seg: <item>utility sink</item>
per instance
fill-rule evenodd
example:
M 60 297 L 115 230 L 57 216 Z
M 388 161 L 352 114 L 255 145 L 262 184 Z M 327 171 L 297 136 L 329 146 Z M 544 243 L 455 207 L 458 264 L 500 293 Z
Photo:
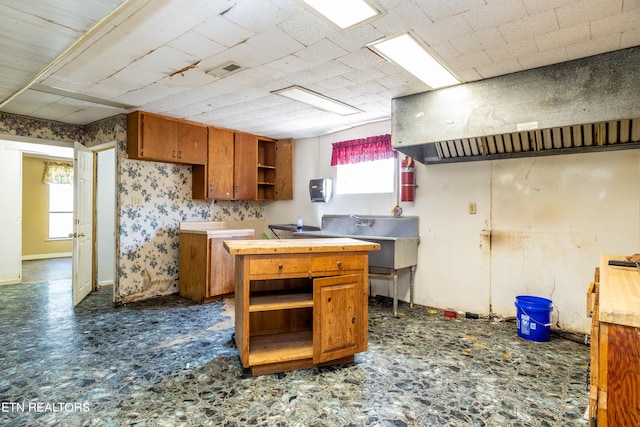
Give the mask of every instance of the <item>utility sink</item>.
M 419 242 L 418 229 L 419 231 L 418 217 L 364 216 L 366 215 L 324 215 L 322 219 L 322 225 L 321 230 L 297 232 L 292 234 L 296 238 L 347 237 L 376 243 L 380 244 L 380 251 L 369 251 L 369 259 L 370 275 L 380 275 L 394 278 L 394 315 L 397 315 L 397 270 L 404 268 L 411 268 L 410 291 L 410 302 L 412 307 L 414 291 L 413 281 L 415 269 L 417 262 L 417 250 Z M 379 269 L 387 271 L 380 274 Z
M 417 247 L 419 242 L 418 229 L 418 217 L 397 217 L 353 215 L 324 215 L 322 219 L 322 226 L 320 230 L 311 230 L 294 233 L 294 237 L 348 237 L 378 243 L 382 248 L 378 251 L 372 251 L 369 255 L 369 266 L 374 267 L 386 268 L 395 270 L 417 265 Z

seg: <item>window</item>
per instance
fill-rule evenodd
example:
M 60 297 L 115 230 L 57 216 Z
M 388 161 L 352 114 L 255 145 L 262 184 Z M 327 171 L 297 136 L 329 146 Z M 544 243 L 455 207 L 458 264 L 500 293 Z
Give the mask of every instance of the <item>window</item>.
M 392 193 L 394 188 L 394 172 L 395 158 L 385 159 L 351 164 L 337 165 L 336 194 L 360 194 L 383 193 Z
M 331 166 L 337 166 L 336 194 L 355 194 L 392 193 L 394 189 L 396 152 L 391 148 L 391 134 L 385 134 L 364 138 L 333 143 Z
M 73 184 L 49 184 L 49 239 L 69 238 L 69 234 L 73 232 Z

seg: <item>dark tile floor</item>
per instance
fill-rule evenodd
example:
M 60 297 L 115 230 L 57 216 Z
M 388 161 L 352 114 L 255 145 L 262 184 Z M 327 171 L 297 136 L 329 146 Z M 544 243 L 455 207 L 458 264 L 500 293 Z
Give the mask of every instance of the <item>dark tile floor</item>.
M 513 323 L 493 320 L 449 319 L 424 307 L 410 308 L 401 304 L 402 318 L 393 318 L 388 300 L 370 300 L 369 351 L 356 356 L 356 364 L 251 377 L 242 370 L 233 341 L 232 303 L 228 300 L 198 306 L 175 296 L 115 308 L 111 302 L 111 287 L 93 293 L 75 309 L 72 305 L 69 280 L 0 287 L 0 403 L 0 426 L 231 426 L 258 425 L 303 426 L 586 426 L 582 417 L 587 404 L 588 346 L 554 336 L 547 344 L 518 339 Z

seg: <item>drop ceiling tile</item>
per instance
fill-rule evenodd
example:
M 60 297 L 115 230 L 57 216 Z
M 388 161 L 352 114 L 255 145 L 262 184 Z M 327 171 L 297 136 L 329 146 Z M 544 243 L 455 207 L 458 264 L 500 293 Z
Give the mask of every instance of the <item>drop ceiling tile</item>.
M 383 71 L 375 67 L 373 67 L 364 72 L 361 70 L 353 70 L 342 74 L 343 77 L 349 80 L 353 83 L 355 83 L 354 87 L 362 86 L 364 91 L 371 84 L 376 85 L 375 80 L 382 77 L 386 75 Z
M 494 62 L 489 56 L 486 51 L 478 51 L 466 55 L 462 55 L 448 60 L 447 65 L 457 72 L 460 70 L 464 70 L 480 66 L 488 65 Z
M 350 52 L 354 52 L 360 50 L 364 46 L 381 38 L 385 35 L 372 25 L 367 24 L 365 25 L 361 25 L 348 31 L 335 33 L 328 37 L 334 43 Z
M 196 58 L 203 59 L 219 53 L 225 49 L 224 46 L 204 36 L 192 31 L 189 31 L 168 43 L 168 46 L 178 49 Z
M 314 64 L 326 62 L 346 55 L 349 53 L 328 39 L 323 39 L 303 49 L 294 54 L 298 57 Z
M 473 9 L 477 9 L 485 4 L 485 0 L 461 0 L 435 1 L 426 0 L 418 2 L 420 7 L 423 11 L 431 20 L 435 22 L 455 16 L 460 15 Z
M 528 39 L 533 37 L 538 34 L 551 32 L 559 29 L 556 16 L 555 11 L 551 10 L 547 10 L 542 12 L 523 18 L 512 21 L 498 26 L 498 27 L 506 41 L 510 43 L 524 39 Z
M 569 59 L 576 59 L 599 54 L 619 49 L 620 47 L 620 34 L 612 34 L 607 36 L 596 39 L 588 40 L 571 45 L 566 46 Z
M 255 34 L 254 32 L 230 21 L 221 16 L 215 16 L 198 25 L 193 28 L 193 31 L 227 47 L 231 47 L 246 40 Z
M 520 19 L 525 16 L 527 16 L 527 12 L 523 5 L 522 1 L 504 0 L 497 1 L 488 3 L 482 6 L 474 8 L 462 14 L 472 28 L 476 31 L 494 27 L 494 26 L 511 22 Z
M 574 2 L 577 0 L 556 0 L 552 1 L 546 0 L 523 0 L 525 7 L 529 14 L 533 15 L 545 11 L 554 10 L 558 8 Z
M 502 35 L 497 27 L 488 27 L 474 33 L 453 38 L 450 41 L 453 47 L 462 54 L 466 54 L 504 45 L 506 42 Z
M 522 66 L 516 59 L 513 59 L 491 64 L 477 68 L 478 73 L 484 78 L 489 78 L 501 75 L 522 71 Z
M 538 53 L 538 49 L 534 40 L 532 38 L 528 39 L 524 39 L 493 48 L 486 49 L 486 53 L 492 60 L 492 61 L 497 63 L 524 56 Z
M 640 27 L 633 30 L 625 31 L 621 36 L 621 48 L 627 48 L 636 46 L 640 45 Z
M 591 38 L 599 38 L 611 34 L 614 27 L 616 33 L 623 32 L 640 28 L 640 7 L 626 14 L 618 14 L 609 16 L 594 20 L 590 22 L 591 34 Z M 637 2 L 640 6 L 640 1 Z
M 470 82 L 480 80 L 482 79 L 482 77 L 478 72 L 475 67 L 473 68 L 469 68 L 462 70 L 458 70 L 456 71 L 456 75 L 464 82 Z
M 346 65 L 338 60 L 331 60 L 329 62 L 312 66 L 307 69 L 307 71 L 311 72 L 325 79 L 333 78 L 334 77 L 343 75 L 346 73 L 353 72 L 354 69 Z
M 564 28 L 548 33 L 541 35 L 535 37 L 535 41 L 538 47 L 539 51 L 543 52 L 543 51 L 556 49 L 556 48 L 581 42 L 586 40 L 590 40 L 590 25 L 586 23 L 584 24 L 580 24 L 573 27 Z
M 460 36 L 472 33 L 472 29 L 461 15 L 456 15 L 458 16 L 449 17 L 433 23 L 428 22 L 421 26 L 415 28 L 415 32 L 427 45 L 436 44 L 445 41 L 453 37 L 460 37 Z
M 136 70 L 151 74 L 161 74 L 167 76 L 198 61 L 199 59 L 189 54 L 168 46 L 163 46 L 151 52 L 132 63 L 130 67 Z
M 227 0 L 217 0 L 213 1 L 209 0 L 180 0 L 180 7 L 185 12 L 201 21 L 203 21 L 219 15 L 233 7 L 235 2 Z
M 561 28 L 573 27 L 594 20 L 621 13 L 623 0 L 582 0 L 557 8 L 556 12 L 558 19 Z
M 311 62 L 304 60 L 294 55 L 290 55 L 271 62 L 267 65 L 270 69 L 274 69 L 279 71 L 288 73 L 295 72 L 309 68 L 313 65 Z
M 363 49 L 363 50 L 346 55 L 339 58 L 339 61 L 343 63 L 349 67 L 353 69 L 360 70 L 365 70 L 377 65 L 381 63 L 388 62 L 382 58 L 378 55 L 368 49 Z
M 294 53 L 305 49 L 305 46 L 288 35 L 278 28 L 272 28 L 250 38 L 246 43 L 258 51 L 263 59 L 262 64 L 280 59 Z
M 563 62 L 568 60 L 566 48 L 563 46 L 558 48 L 544 51 L 517 58 L 525 70 L 526 69 L 549 65 L 556 63 Z
M 230 21 L 242 27 L 250 29 L 256 32 L 262 32 L 270 30 L 273 26 L 279 24 L 288 17 L 284 11 L 268 0 L 262 1 L 237 1 L 234 6 L 225 13 L 224 17 Z
M 336 30 L 333 26 L 319 17 L 305 9 L 305 10 L 295 15 L 278 25 L 282 30 L 306 46 L 309 46 L 325 38 Z
M 142 71 L 131 67 L 126 68 L 122 69 L 108 78 L 113 78 L 122 81 L 135 87 L 143 87 L 149 85 L 158 81 L 165 77 L 165 75 L 159 72 L 155 72 L 151 73 Z

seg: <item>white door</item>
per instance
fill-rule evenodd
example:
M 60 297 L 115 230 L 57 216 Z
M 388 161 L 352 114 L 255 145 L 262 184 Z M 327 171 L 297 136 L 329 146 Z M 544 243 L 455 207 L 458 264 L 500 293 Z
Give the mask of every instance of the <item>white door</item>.
M 75 143 L 74 150 L 74 213 L 72 290 L 74 306 L 86 297 L 92 291 L 92 284 L 93 248 L 92 244 L 93 214 L 93 152 L 79 143 Z

